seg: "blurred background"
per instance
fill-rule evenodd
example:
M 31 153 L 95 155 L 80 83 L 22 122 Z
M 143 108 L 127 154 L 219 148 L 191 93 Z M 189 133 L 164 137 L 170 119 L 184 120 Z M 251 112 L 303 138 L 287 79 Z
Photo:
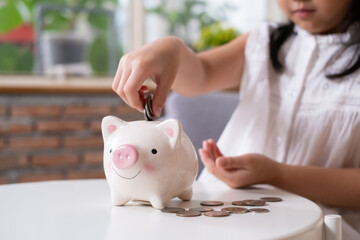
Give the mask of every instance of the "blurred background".
M 112 92 L 111 84 L 118 62 L 122 55 L 146 43 L 168 35 L 173 35 L 180 38 L 195 51 L 203 51 L 226 43 L 264 22 L 281 22 L 286 20 L 278 8 L 275 0 L 225 0 L 219 1 L 183 0 L 48 0 L 0 0 L 0 184 L 35 181 L 86 178 L 103 178 L 102 157 L 102 149 L 103 145 L 100 128 L 101 117 L 112 114 L 129 121 L 143 119 L 143 115 L 125 105 L 117 95 Z

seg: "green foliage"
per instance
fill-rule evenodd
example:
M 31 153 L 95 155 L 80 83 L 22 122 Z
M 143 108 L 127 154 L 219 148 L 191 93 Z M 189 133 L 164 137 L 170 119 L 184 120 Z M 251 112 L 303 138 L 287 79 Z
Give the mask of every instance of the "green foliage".
M 22 48 L 17 46 L 13 44 L 0 44 L 0 71 L 9 72 L 19 71 L 22 72 L 28 72 L 32 70 L 33 64 L 33 57 L 29 48 L 25 47 Z
M 198 51 L 206 50 L 214 47 L 222 45 L 229 42 L 237 37 L 239 34 L 237 31 L 232 28 L 223 28 L 221 24 L 221 23 L 218 22 L 211 25 L 204 27 L 201 31 L 201 35 L 199 39 L 194 45 L 194 49 Z
M 21 15 L 15 4 L 13 2 L 9 2 L 9 3 L 4 5 L 0 5 L 0 33 L 5 33 L 16 27 L 20 26 L 23 22 L 23 20 Z
M 70 28 L 69 24 L 70 26 L 69 16 L 66 16 L 67 13 L 61 12 L 48 12 L 50 13 L 46 13 L 43 20 L 43 28 L 47 30 L 55 31 L 59 31 L 70 30 L 72 26 Z
M 103 34 L 106 34 L 109 29 L 108 30 L 109 24 L 109 19 L 107 16 L 101 15 L 90 14 L 88 17 L 88 21 L 91 25 L 93 27 L 99 31 L 103 32 Z
M 94 73 L 97 74 L 105 73 L 108 71 L 109 59 L 109 53 L 107 43 L 107 39 L 102 36 L 98 36 L 91 44 L 89 48 L 89 56 L 88 56 L 90 64 Z
M 165 19 L 169 25 L 169 30 L 168 28 L 169 35 L 173 35 L 177 36 L 181 38 L 190 46 L 192 45 L 190 40 L 186 37 L 190 35 L 187 30 L 191 21 L 197 21 L 201 28 L 208 25 L 212 24 L 218 20 L 208 14 L 206 9 L 207 3 L 206 1 L 196 0 L 184 0 L 183 8 L 179 9 L 169 9 L 167 6 L 167 0 L 161 0 L 160 4 L 154 8 L 150 8 L 146 11 L 157 14 Z M 185 30 L 185 35 L 180 33 Z

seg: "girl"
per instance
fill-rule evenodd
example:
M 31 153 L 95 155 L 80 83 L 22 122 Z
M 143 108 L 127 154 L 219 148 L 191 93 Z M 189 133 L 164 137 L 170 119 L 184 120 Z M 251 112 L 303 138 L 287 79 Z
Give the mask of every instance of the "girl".
M 234 188 L 261 183 L 270 184 L 321 203 L 326 211 L 337 211 L 355 230 L 360 231 L 360 0 L 278 0 L 278 4 L 290 20 L 289 24 L 277 27 L 263 25 L 249 34 L 244 35 L 221 47 L 197 54 L 188 49 L 182 41 L 173 37 L 167 37 L 151 43 L 121 58 L 113 84 L 113 90 L 128 104 L 142 112 L 144 103 L 144 93 L 149 90 L 143 84 L 149 75 L 157 85 L 154 95 L 153 106 L 155 114 L 159 116 L 167 95 L 170 89 L 184 95 L 195 95 L 217 90 L 240 86 L 240 102 L 217 144 L 212 140 L 206 140 L 199 152 L 206 169 L 216 177 Z

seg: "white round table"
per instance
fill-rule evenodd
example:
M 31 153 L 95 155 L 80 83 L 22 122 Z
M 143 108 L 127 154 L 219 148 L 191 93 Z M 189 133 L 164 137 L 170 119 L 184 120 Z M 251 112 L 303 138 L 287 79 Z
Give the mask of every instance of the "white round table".
M 302 197 L 273 188 L 231 189 L 223 185 L 213 185 L 195 182 L 193 200 L 185 202 L 173 198 L 170 206 L 193 207 L 199 207 L 202 200 L 218 200 L 224 202 L 224 206 L 213 208 L 220 209 L 225 206 L 231 206 L 231 202 L 236 200 L 253 199 L 268 196 L 280 197 L 284 201 L 267 203 L 265 207 L 269 209 L 269 213 L 257 213 L 233 214 L 228 217 L 214 218 L 204 216 L 189 218 L 179 217 L 174 214 L 164 213 L 151 207 L 134 203 L 119 207 L 110 205 L 110 191 L 106 180 L 67 180 L 57 181 L 2 185 L 0 187 L 0 239 L 12 240 L 26 239 L 30 240 L 83 239 L 90 240 L 123 239 L 127 240 L 136 239 L 200 239 L 214 240 L 235 239 L 288 239 L 297 240 L 304 239 L 321 240 L 323 229 L 323 212 L 316 204 Z

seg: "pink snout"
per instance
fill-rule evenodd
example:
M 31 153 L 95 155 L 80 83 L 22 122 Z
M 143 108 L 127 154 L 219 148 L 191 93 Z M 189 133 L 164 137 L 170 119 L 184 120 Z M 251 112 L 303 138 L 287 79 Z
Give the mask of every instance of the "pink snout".
M 138 153 L 136 149 L 136 148 L 131 145 L 121 145 L 123 146 L 120 146 L 114 151 L 113 155 L 112 160 L 117 168 L 123 170 L 129 169 L 131 167 L 137 162 L 138 158 Z

